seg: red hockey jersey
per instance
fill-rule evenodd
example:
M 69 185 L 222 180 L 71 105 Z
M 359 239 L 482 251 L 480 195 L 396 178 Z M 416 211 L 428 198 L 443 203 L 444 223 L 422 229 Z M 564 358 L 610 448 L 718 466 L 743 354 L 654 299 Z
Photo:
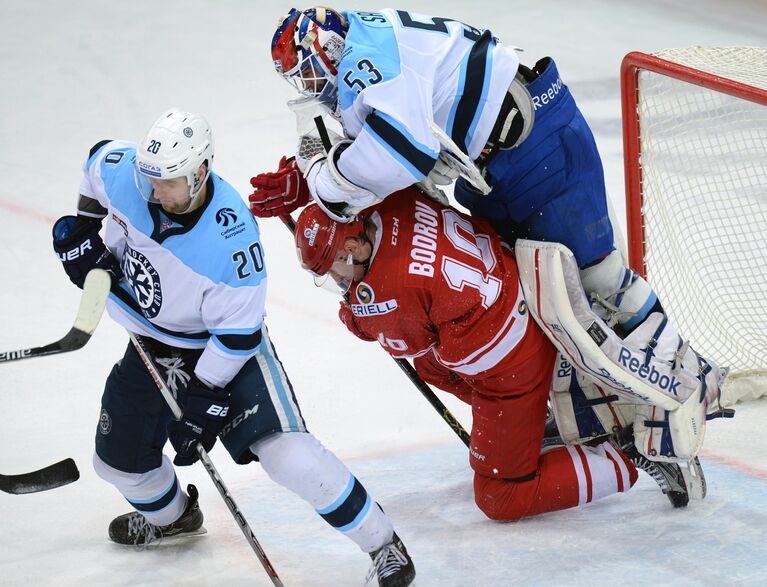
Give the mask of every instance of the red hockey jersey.
M 377 229 L 369 270 L 362 280 L 353 284 L 350 293 L 350 302 L 357 326 L 362 333 L 374 338 L 394 357 L 416 357 L 432 352 L 437 362 L 486 392 L 499 392 L 505 395 L 525 392 L 551 373 L 555 351 L 527 310 L 513 253 L 498 237 L 488 223 L 432 201 L 412 188 L 390 196 L 372 210 L 370 217 Z

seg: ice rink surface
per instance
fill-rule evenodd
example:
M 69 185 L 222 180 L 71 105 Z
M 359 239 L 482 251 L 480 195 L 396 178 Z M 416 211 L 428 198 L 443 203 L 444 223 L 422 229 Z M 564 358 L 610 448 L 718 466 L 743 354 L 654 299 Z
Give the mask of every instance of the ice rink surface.
M 677 512 L 644 473 L 633 490 L 584 507 L 509 524 L 489 522 L 474 506 L 466 450 L 379 347 L 355 340 L 336 319 L 337 299 L 315 288 L 296 262 L 291 237 L 277 220 L 261 222 L 270 280 L 269 331 L 292 380 L 311 431 L 345 460 L 391 517 L 417 564 L 417 587 L 536 585 L 588 586 L 633 585 L 767 585 L 767 443 L 764 438 L 765 400 L 741 406 L 734 420 L 710 424 L 702 456 L 710 496 Z M 82 160 L 94 143 L 105 138 L 140 139 L 151 122 L 170 105 L 206 114 L 216 134 L 215 170 L 247 195 L 250 175 L 273 168 L 280 156 L 294 148 L 293 119 L 284 104 L 293 91 L 273 73 L 268 47 L 275 21 L 290 8 L 286 2 L 172 0 L 121 2 L 0 0 L 0 177 L 0 351 L 44 344 L 64 335 L 73 320 L 80 293 L 68 281 L 51 249 L 50 228 L 56 217 L 74 212 Z M 90 463 L 103 380 L 127 343 L 127 335 L 106 317 L 88 347 L 76 353 L 1 366 L 0 473 L 21 473 L 72 455 L 83 473 L 79 482 L 47 493 L 19 496 L 0 494 L 0 586 L 238 586 L 271 584 L 200 465 L 178 471 L 181 481 L 199 486 L 208 535 L 138 553 L 107 542 L 108 521 L 130 509 L 118 493 L 95 476 Z M 766 45 L 767 5 L 759 1 L 699 2 L 598 0 L 522 2 L 462 2 L 447 0 L 413 2 L 396 8 L 449 17 L 490 29 L 506 43 L 525 48 L 524 63 L 551 54 L 592 126 L 603 157 L 609 191 L 621 218 L 624 206 L 618 70 L 625 53 L 691 45 Z M 236 467 L 218 446 L 211 455 L 286 586 L 296 587 L 361 585 L 370 560 L 345 538 L 332 531 L 306 504 L 270 482 L 257 466 Z M 451 398 L 440 395 L 468 428 L 470 415 Z M 340 8 L 374 10 L 382 5 L 361 2 Z

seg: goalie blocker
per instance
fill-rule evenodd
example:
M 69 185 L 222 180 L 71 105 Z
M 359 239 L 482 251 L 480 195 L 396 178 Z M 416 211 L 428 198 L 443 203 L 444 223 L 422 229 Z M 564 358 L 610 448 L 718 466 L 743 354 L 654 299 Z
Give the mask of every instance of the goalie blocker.
M 518 239 L 515 249 L 522 284 L 531 313 L 564 358 L 597 386 L 605 404 L 611 402 L 609 396 L 613 395 L 635 404 L 634 431 L 636 446 L 650 460 L 675 462 L 692 460 L 702 445 L 708 407 L 722 415 L 718 402 L 720 386 L 727 372 L 699 356 L 678 335 L 662 314 L 654 313 L 624 339 L 620 338 L 591 310 L 580 281 L 578 268 L 572 253 L 562 244 Z M 626 419 L 618 417 L 615 423 L 619 425 Z

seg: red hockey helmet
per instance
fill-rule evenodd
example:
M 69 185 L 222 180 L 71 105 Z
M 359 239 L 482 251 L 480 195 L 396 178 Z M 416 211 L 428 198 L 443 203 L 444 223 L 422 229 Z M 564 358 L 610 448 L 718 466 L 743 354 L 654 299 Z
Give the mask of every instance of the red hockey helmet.
M 298 257 L 302 267 L 317 277 L 331 275 L 342 290 L 347 289 L 353 278 L 353 258 L 345 251 L 344 245 L 347 238 L 357 238 L 364 234 L 364 222 L 358 217 L 349 223 L 340 223 L 328 217 L 316 203 L 310 203 L 301 212 L 296 223 L 294 235 Z

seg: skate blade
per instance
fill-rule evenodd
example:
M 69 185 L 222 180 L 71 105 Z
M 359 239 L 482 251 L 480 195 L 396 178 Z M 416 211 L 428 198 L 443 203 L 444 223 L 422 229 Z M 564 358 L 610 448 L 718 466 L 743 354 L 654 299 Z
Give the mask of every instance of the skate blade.
M 125 544 L 114 542 L 109 539 L 109 543 L 118 547 L 129 548 L 137 550 L 151 549 L 161 547 L 168 544 L 172 545 L 181 543 L 188 539 L 195 539 L 207 533 L 206 527 L 202 526 L 198 530 L 163 537 L 148 544 Z
M 678 463 L 687 487 L 688 493 L 691 499 L 701 500 L 705 498 L 707 491 L 706 480 L 698 458 L 697 457 L 691 461 L 684 463 L 682 462 Z

